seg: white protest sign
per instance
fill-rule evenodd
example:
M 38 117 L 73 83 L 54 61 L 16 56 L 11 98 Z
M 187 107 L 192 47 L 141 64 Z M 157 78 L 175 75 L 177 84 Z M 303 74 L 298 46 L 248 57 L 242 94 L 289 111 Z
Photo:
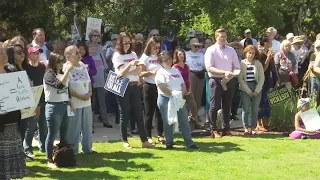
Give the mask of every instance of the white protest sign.
M 306 130 L 320 130 L 320 117 L 316 109 L 317 108 L 311 108 L 313 109 L 309 109 L 309 110 L 302 113 L 301 114 L 300 116 L 305 126 Z
M 35 103 L 35 106 L 34 106 L 27 108 L 21 110 L 21 119 L 23 119 L 34 116 L 34 113 L 37 107 L 38 102 L 39 103 L 43 90 L 43 85 L 39 86 L 33 87 L 31 89 L 32 91 Z
M 3 113 L 19 110 L 29 107 L 35 106 L 35 102 L 34 100 L 32 91 L 30 86 L 28 77 L 26 73 L 26 71 L 19 71 L 21 72 L 8 73 L 4 74 L 0 74 L 0 114 Z
M 102 19 L 100 19 L 88 17 L 87 19 L 86 34 L 86 40 L 89 40 L 89 35 L 92 30 L 98 30 L 96 31 L 101 32 Z

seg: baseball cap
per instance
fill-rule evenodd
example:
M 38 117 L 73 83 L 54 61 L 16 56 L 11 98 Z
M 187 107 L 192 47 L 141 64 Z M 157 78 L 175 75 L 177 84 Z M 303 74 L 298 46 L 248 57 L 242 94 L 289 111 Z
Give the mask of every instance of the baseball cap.
M 42 53 L 44 51 L 42 49 L 36 46 L 32 47 L 29 47 L 28 50 L 28 54 L 29 54 L 33 53 L 38 52 Z
M 195 37 L 195 30 L 189 30 L 188 37 L 191 38 Z
M 292 38 L 294 38 L 294 34 L 292 33 L 288 33 L 286 36 L 287 41 L 288 40 Z
M 244 32 L 245 34 L 250 33 L 251 33 L 251 30 L 250 29 L 246 29 Z

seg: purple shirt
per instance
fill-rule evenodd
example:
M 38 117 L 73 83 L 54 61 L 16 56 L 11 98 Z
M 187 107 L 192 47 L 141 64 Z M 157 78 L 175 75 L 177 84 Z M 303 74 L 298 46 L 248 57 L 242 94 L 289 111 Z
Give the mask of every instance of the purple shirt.
M 189 74 L 190 73 L 189 68 L 187 64 L 184 65 L 184 67 L 179 66 L 178 64 L 173 64 L 175 65 L 171 66 L 178 70 L 181 74 L 184 80 L 186 88 L 189 89 L 190 85 Z
M 210 67 L 214 67 L 218 69 L 219 70 L 228 71 L 232 72 L 231 71 L 240 69 L 240 65 L 236 51 L 231 47 L 226 45 L 222 47 L 216 43 L 208 48 L 205 54 L 204 60 L 206 69 Z M 225 76 L 223 75 L 218 75 L 208 72 L 209 77 L 215 77 L 222 78 Z
M 93 59 L 91 56 L 84 56 L 82 60 L 83 63 L 87 65 L 88 65 L 88 72 L 90 77 L 91 83 L 92 85 L 94 82 L 94 81 L 92 77 L 96 75 L 97 72 L 94 60 Z

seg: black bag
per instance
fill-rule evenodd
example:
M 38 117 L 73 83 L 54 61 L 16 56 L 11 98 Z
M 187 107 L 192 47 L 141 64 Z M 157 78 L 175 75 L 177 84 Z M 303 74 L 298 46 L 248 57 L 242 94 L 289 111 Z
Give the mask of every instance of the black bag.
M 54 164 L 58 167 L 71 167 L 76 166 L 76 161 L 72 147 L 73 147 L 72 145 L 68 144 L 66 145 L 58 144 L 56 149 L 54 150 L 53 155 L 53 160 Z

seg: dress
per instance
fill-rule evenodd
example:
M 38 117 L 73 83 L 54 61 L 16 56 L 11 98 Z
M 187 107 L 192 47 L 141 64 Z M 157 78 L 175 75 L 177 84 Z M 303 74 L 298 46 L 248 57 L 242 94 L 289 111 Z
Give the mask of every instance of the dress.
M 23 150 L 20 131 L 19 133 L 18 123 L 14 122 L 16 123 L 5 124 L 3 131 L 0 131 L 0 180 L 8 180 L 12 178 L 22 178 L 28 174 L 26 167 L 25 156 Z M 13 119 L 21 120 L 21 115 L 20 111 L 14 111 L 4 115 L 0 115 L 0 119 L 3 120 L 8 118 Z

